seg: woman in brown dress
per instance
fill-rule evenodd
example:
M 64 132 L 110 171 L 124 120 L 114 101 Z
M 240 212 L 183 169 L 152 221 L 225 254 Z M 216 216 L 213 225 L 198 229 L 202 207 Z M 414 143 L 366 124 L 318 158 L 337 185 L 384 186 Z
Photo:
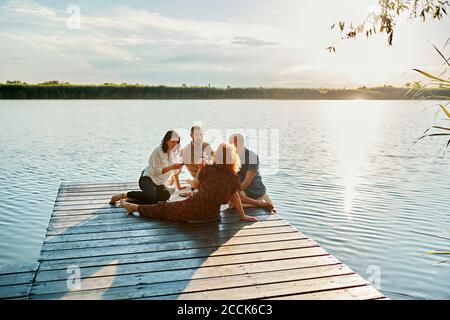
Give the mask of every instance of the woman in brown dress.
M 150 205 L 139 205 L 130 203 L 122 199 L 120 203 L 129 213 L 138 212 L 142 216 L 150 218 L 163 219 L 174 221 L 207 220 L 218 218 L 220 211 L 220 206 L 231 201 L 235 208 L 239 214 L 242 221 L 257 221 L 256 217 L 247 216 L 243 209 L 239 194 L 240 188 L 240 181 L 237 175 L 240 167 L 240 161 L 234 145 L 222 144 L 217 148 L 214 164 L 210 165 L 205 165 L 200 171 L 197 177 L 198 181 L 195 187 L 199 190 L 186 200 L 181 201 L 161 203 Z

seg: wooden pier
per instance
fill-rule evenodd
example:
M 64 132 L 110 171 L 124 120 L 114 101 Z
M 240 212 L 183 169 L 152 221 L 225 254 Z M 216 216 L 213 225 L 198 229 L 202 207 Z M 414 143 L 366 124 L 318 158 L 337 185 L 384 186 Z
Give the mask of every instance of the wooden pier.
M 0 298 L 7 299 L 228 299 L 384 299 L 385 297 L 360 276 L 327 252 L 313 240 L 305 236 L 280 217 L 259 209 L 246 209 L 247 213 L 258 217 L 259 221 L 254 223 L 242 222 L 233 210 L 223 211 L 220 221 L 194 224 L 152 220 L 126 214 L 124 209 L 110 206 L 108 202 L 112 194 L 136 188 L 136 183 L 95 183 L 89 184 L 61 184 L 38 263 L 14 268 L 0 268 Z M 181 199 L 175 196 L 174 201 Z

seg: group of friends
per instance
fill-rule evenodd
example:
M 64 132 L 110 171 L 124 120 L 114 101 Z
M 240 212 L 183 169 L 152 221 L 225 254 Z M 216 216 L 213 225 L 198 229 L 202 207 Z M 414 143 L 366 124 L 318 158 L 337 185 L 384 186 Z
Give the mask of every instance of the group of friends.
M 204 129 L 199 126 L 193 126 L 190 132 L 191 142 L 181 149 L 180 147 L 181 139 L 180 135 L 174 130 L 167 131 L 162 140 L 160 145 L 154 149 L 148 160 L 148 164 L 141 173 L 139 180 L 139 191 L 131 191 L 114 195 L 111 199 L 110 204 L 115 206 L 120 201 L 120 206 L 126 209 L 129 214 L 136 212 L 145 217 L 165 220 L 194 222 L 215 220 L 219 218 L 221 205 L 228 204 L 236 210 L 242 221 L 256 222 L 258 218 L 245 214 L 244 207 L 256 207 L 263 208 L 273 213 L 275 208 L 266 191 L 259 169 L 260 164 L 258 155 L 245 147 L 244 137 L 240 134 L 231 134 L 228 143 L 221 143 L 214 151 L 209 143 L 204 141 Z M 188 186 L 181 186 L 179 176 L 185 166 L 193 179 L 187 179 Z M 180 196 L 187 198 L 180 201 L 168 201 L 171 197 L 175 188 L 180 191 Z

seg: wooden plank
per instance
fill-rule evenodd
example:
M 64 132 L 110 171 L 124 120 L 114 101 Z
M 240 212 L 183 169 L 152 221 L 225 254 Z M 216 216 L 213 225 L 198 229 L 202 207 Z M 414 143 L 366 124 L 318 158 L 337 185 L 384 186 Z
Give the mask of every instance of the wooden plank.
M 65 269 L 71 264 L 75 264 L 80 267 L 97 267 L 117 264 L 136 263 L 155 261 L 165 261 L 192 258 L 202 258 L 214 256 L 219 256 L 239 254 L 245 254 L 254 252 L 258 252 L 282 250 L 288 255 L 290 250 L 300 248 L 304 245 L 305 240 L 289 240 L 291 241 L 273 242 L 257 243 L 241 244 L 233 246 L 225 246 L 210 248 L 198 248 L 160 252 L 144 252 L 132 254 L 120 255 L 112 255 L 96 257 L 72 258 L 49 261 L 40 261 L 40 271 L 44 270 Z M 323 249 L 319 248 L 320 249 L 317 255 L 328 255 Z M 274 252 L 269 254 L 276 256 Z
M 317 247 L 306 247 L 310 244 L 305 243 L 305 247 L 299 247 L 295 249 L 286 250 L 254 252 L 241 254 L 224 255 L 220 256 L 215 255 L 204 257 L 186 257 L 182 259 L 120 264 L 120 261 L 112 261 L 110 265 L 91 267 L 80 267 L 80 274 L 81 278 L 97 277 L 104 276 L 113 276 L 119 274 L 136 274 L 161 271 L 180 270 L 194 268 L 202 268 L 227 265 L 235 265 L 253 263 L 259 265 L 260 271 L 263 267 L 272 269 L 297 268 L 336 264 L 340 263 L 337 259 L 329 255 L 324 255 L 323 250 Z M 43 270 L 38 273 L 36 277 L 36 282 L 43 282 L 67 279 L 68 274 L 65 269 L 58 269 L 56 270 Z
M 183 226 L 196 225 L 209 225 L 229 223 L 243 223 L 243 225 L 247 225 L 252 223 L 240 221 L 239 214 L 226 214 L 222 211 L 216 220 L 211 220 L 203 222 L 193 223 L 189 223 L 182 221 L 177 221 L 177 222 L 160 219 L 146 218 L 141 216 L 136 212 L 132 214 L 128 215 L 122 211 L 123 214 L 129 223 L 146 223 L 151 226 L 156 225 L 174 226 L 175 225 Z M 255 216 L 258 220 L 257 222 L 263 221 L 278 220 L 283 220 L 278 215 L 274 214 L 269 214 L 267 211 L 262 210 L 256 211 L 248 215 Z M 103 225 L 109 225 L 120 224 L 120 221 L 115 219 L 109 219 L 109 215 L 104 215 L 102 213 L 95 218 L 91 218 L 94 220 L 93 222 Z M 61 228 L 64 228 L 64 221 L 63 223 Z M 52 217 L 52 221 L 55 218 L 55 217 Z M 56 217 L 58 219 L 61 217 Z
M 53 223 L 59 223 L 74 222 L 78 221 L 80 222 L 93 219 L 94 220 L 103 220 L 101 221 L 110 220 L 118 220 L 131 219 L 132 217 L 131 215 L 127 215 L 123 210 L 115 210 L 117 211 L 112 211 L 105 217 L 101 215 L 94 214 L 78 215 L 52 215 L 50 222 Z M 136 212 L 132 215 L 138 215 Z
M 118 213 L 122 212 L 125 213 L 124 209 L 118 206 L 104 206 L 106 207 L 94 209 L 94 208 L 80 209 L 82 208 L 59 210 L 55 209 L 53 212 L 52 217 L 75 217 L 78 215 L 94 215 L 105 214 Z M 263 212 L 267 213 L 267 211 L 261 209 L 253 208 L 246 209 L 246 213 L 254 214 L 252 212 L 259 212 L 263 211 Z M 231 210 L 226 211 L 221 213 L 231 212 L 235 215 L 237 214 Z
M 299 294 L 295 294 L 287 296 L 277 297 L 271 299 L 276 300 L 369 300 L 383 298 L 385 297 L 382 294 L 370 285 L 363 286 L 342 289 L 328 290 L 318 292 Z
M 65 195 L 59 194 L 57 198 L 56 197 L 56 202 L 62 202 L 60 203 L 67 202 L 75 202 L 85 200 L 96 200 L 103 201 L 107 203 L 108 203 L 113 195 L 114 194 L 106 194 L 102 195 L 102 194 L 98 195 L 94 194 L 92 195 L 88 194 L 80 195 L 75 194 Z
M 61 207 L 74 206 L 78 206 L 91 205 L 93 204 L 97 206 L 98 205 L 110 205 L 109 202 L 111 198 L 112 197 L 106 197 L 99 199 L 100 198 L 90 199 L 68 200 L 63 200 L 57 199 L 57 201 L 55 201 L 55 208 Z
M 165 220 L 153 219 L 137 216 L 130 215 L 130 216 L 124 218 L 130 224 L 139 225 L 137 224 L 146 225 L 151 228 L 155 226 L 181 226 L 196 225 L 183 222 L 174 222 Z M 217 221 L 205 222 L 205 224 L 213 225 L 219 223 L 217 224 L 232 223 L 239 223 L 243 225 L 247 225 L 251 223 L 247 222 L 241 222 L 238 215 L 230 215 L 226 216 L 222 215 Z M 89 226 L 85 226 L 91 229 L 98 229 L 105 225 L 105 229 L 108 226 L 116 227 L 113 225 L 122 224 L 117 220 L 109 220 L 107 215 L 101 215 L 96 219 L 99 223 L 98 228 L 97 225 Z M 258 218 L 258 221 L 267 221 L 280 220 L 281 218 L 276 215 L 269 215 L 266 213 L 256 213 L 251 215 Z M 70 224 L 78 222 L 76 221 L 70 221 L 65 226 L 64 222 L 61 226 L 57 225 L 55 227 L 49 226 L 49 230 L 67 229 L 74 226 Z M 84 225 L 80 225 L 79 228 L 85 227 Z M 125 217 L 126 213 L 122 211 Z
M 97 197 L 97 199 L 110 199 L 113 195 L 117 193 L 117 192 L 110 193 L 108 190 L 100 190 L 88 192 L 79 192 L 81 193 L 71 192 L 67 193 L 62 190 L 61 190 L 59 194 L 57 196 L 57 200 L 61 200 L 65 198 L 67 198 L 67 200 L 71 200 L 78 199 L 78 200 L 89 199 L 84 197 L 89 197 L 93 198 Z M 129 191 L 136 190 L 140 190 L 138 186 L 136 185 L 129 185 L 128 187 L 129 189 L 124 191 L 124 193 Z
M 316 277 L 320 274 L 321 266 L 314 267 L 312 272 L 309 268 L 298 269 L 286 267 L 290 264 L 288 259 L 283 266 L 281 265 L 283 272 L 276 273 L 280 269 L 273 269 L 274 265 L 269 263 L 269 266 L 256 263 L 234 265 L 219 265 L 212 268 L 192 268 L 166 271 L 152 272 L 142 272 L 134 274 L 115 274 L 111 276 L 102 276 L 86 277 L 81 280 L 80 290 L 72 289 L 71 291 L 103 289 L 118 287 L 144 285 L 156 283 L 165 283 L 189 280 L 219 277 L 218 282 L 222 283 L 222 286 L 231 287 L 244 284 L 241 282 L 234 282 L 229 279 L 239 281 L 231 276 L 237 275 L 248 275 L 254 273 L 266 273 L 270 272 L 272 276 L 264 276 L 267 280 L 276 281 L 287 281 L 292 278 L 297 279 L 301 277 Z M 66 283 L 66 279 L 47 282 L 36 282 L 31 290 L 31 294 L 45 294 L 65 292 L 69 291 Z M 326 266 L 326 268 L 331 268 L 336 271 L 333 275 L 345 273 L 346 274 L 353 272 L 341 264 L 340 265 Z M 280 267 L 280 263 L 276 266 Z M 345 268 L 345 272 L 341 270 Z
M 174 225 L 176 224 L 166 221 L 155 221 L 151 219 L 143 219 L 139 218 L 135 223 L 120 224 L 104 225 L 85 226 L 73 227 L 49 228 L 46 235 L 55 235 L 89 233 L 107 232 L 122 231 L 127 231 L 145 229 L 157 228 L 163 225 Z M 217 222 L 212 222 L 208 224 L 217 224 L 215 223 L 226 224 L 231 223 L 244 226 L 250 223 L 240 221 L 238 216 L 233 217 L 222 218 Z M 259 221 L 267 221 L 280 220 L 280 217 L 276 215 L 264 215 L 258 217 Z M 181 226 L 185 226 L 189 224 L 183 223 L 177 223 Z
M 224 221 L 221 223 L 189 224 L 182 223 L 178 224 L 172 224 L 164 222 L 149 222 L 146 220 L 132 224 L 96 226 L 92 226 L 67 228 L 57 228 L 48 230 L 47 238 L 54 237 L 92 235 L 103 233 L 107 236 L 110 234 L 114 234 L 121 233 L 125 236 L 129 233 L 145 231 L 146 230 L 152 230 L 155 232 L 169 231 L 169 229 L 174 229 L 180 232 L 186 232 L 198 230 L 199 226 L 205 229 L 218 230 L 234 230 L 241 229 L 247 226 L 251 226 L 255 228 L 265 227 L 264 222 L 268 223 L 272 222 L 274 223 L 283 224 L 284 220 L 271 218 L 264 220 L 260 220 L 259 222 L 249 223 L 242 222 L 238 220 L 234 221 Z
M 208 284 L 200 287 L 195 287 L 195 290 L 179 290 L 175 293 L 166 295 L 157 295 L 166 292 L 171 292 L 164 287 L 158 292 L 154 291 L 144 292 L 140 294 L 147 297 L 141 299 L 163 300 L 167 299 L 192 300 L 233 300 L 258 299 L 282 296 L 286 296 L 303 293 L 310 293 L 350 287 L 366 286 L 367 282 L 359 276 L 355 274 L 300 280 L 295 280 L 287 282 L 270 283 L 266 284 L 254 281 L 251 286 L 221 289 L 222 290 L 208 290 Z
M 183 226 L 170 226 L 152 229 L 133 230 L 126 233 L 120 231 L 116 232 L 101 233 L 81 234 L 65 235 L 47 236 L 44 243 L 58 243 L 97 240 L 114 239 L 120 239 L 125 238 L 129 239 L 133 238 L 162 235 L 179 234 L 182 232 L 194 233 L 197 231 L 201 231 L 205 230 L 205 226 L 201 224 L 200 225 L 194 224 L 195 225 Z M 271 221 L 262 221 L 257 223 L 249 224 L 242 226 L 234 224 L 222 224 L 208 225 L 208 230 L 217 232 L 229 230 L 239 230 L 262 229 L 291 226 L 286 221 L 282 220 L 275 220 Z
M 87 209 L 89 210 L 84 210 L 74 211 L 73 214 L 67 214 L 67 212 L 61 211 L 54 211 L 51 217 L 51 222 L 79 221 L 83 221 L 87 219 L 95 219 L 99 221 L 106 221 L 113 220 L 117 218 L 126 219 L 130 219 L 134 217 L 140 217 L 136 211 L 132 214 L 128 215 L 124 209 L 119 207 L 111 207 L 104 210 L 102 209 L 98 211 Z M 246 210 L 246 215 L 257 216 L 255 217 L 261 216 L 264 220 L 264 216 L 278 216 L 274 214 L 270 214 L 268 211 L 261 209 L 250 208 Z M 221 218 L 237 218 L 238 216 L 236 212 L 229 209 L 221 212 L 220 213 Z M 163 220 L 158 220 L 167 224 L 173 224 L 176 222 L 172 222 Z M 154 219 L 148 219 L 145 221 L 157 221 Z
M 73 212 L 79 214 L 69 214 L 65 211 L 54 211 L 50 221 L 54 222 L 79 221 L 83 221 L 87 219 L 91 219 L 95 218 L 104 220 L 121 219 L 125 219 L 131 217 L 125 213 L 125 210 L 119 207 L 111 207 L 110 210 L 101 210 L 99 215 L 95 210 L 81 210 L 80 209 L 81 213 L 76 210 Z M 261 215 L 266 215 L 269 213 L 267 211 L 260 209 L 249 208 L 251 209 L 246 209 L 246 214 L 254 216 Z M 220 213 L 223 217 L 237 215 L 233 210 L 227 210 Z M 107 213 L 107 219 L 101 216 L 106 211 Z M 138 215 L 136 212 L 134 215 Z
M 39 264 L 37 263 L 30 263 L 13 265 L 9 265 L 0 267 L 0 299 L 27 299 L 29 291 L 37 269 Z
M 0 275 L 23 273 L 34 272 L 38 267 L 38 263 L 36 262 L 32 262 L 34 263 L 26 263 L 20 264 L 8 265 L 0 266 Z
M 58 196 L 71 196 L 79 194 L 87 195 L 91 194 L 100 193 L 100 192 L 105 194 L 109 192 L 111 196 L 116 193 L 121 192 L 126 192 L 130 191 L 141 190 L 137 183 L 131 183 L 127 184 L 117 185 L 93 186 L 73 187 L 61 187 L 59 191 Z M 180 191 L 175 189 L 175 186 L 173 186 L 168 188 L 173 192 Z M 182 186 L 187 187 L 191 186 L 187 184 L 181 183 Z
M 196 278 L 196 273 L 192 274 L 190 280 L 172 281 L 167 281 L 151 283 L 146 283 L 146 279 L 135 280 L 136 285 L 123 287 L 124 286 L 111 287 L 111 282 L 103 278 L 105 288 L 95 289 L 96 284 L 86 282 L 90 279 L 83 281 L 82 287 L 86 290 L 67 292 L 63 293 L 61 298 L 91 299 L 96 296 L 101 292 L 103 299 L 120 299 L 125 297 L 134 299 L 157 296 L 164 294 L 178 294 L 182 295 L 191 293 L 193 296 L 198 291 L 211 293 L 217 296 L 220 292 L 225 291 L 231 292 L 242 290 L 246 291 L 254 288 L 255 292 L 260 286 L 268 285 L 287 286 L 293 282 L 308 281 L 308 279 L 314 279 L 322 277 L 330 277 L 338 281 L 348 283 L 360 283 L 355 277 L 342 280 L 337 280 L 340 277 L 344 278 L 347 275 L 353 276 L 352 272 L 347 266 L 341 265 L 322 266 L 312 268 L 281 270 L 257 273 L 247 273 L 244 268 L 239 274 L 231 275 L 222 274 L 220 267 L 208 270 L 215 276 L 209 277 L 207 273 L 200 278 Z M 114 283 L 120 284 L 122 280 L 115 278 Z M 127 279 L 126 283 L 130 283 L 131 279 Z
M 83 197 L 90 196 L 88 197 L 96 196 L 100 196 L 100 198 L 106 198 L 110 197 L 119 192 L 117 192 L 113 190 L 112 193 L 107 189 L 100 189 L 92 191 L 69 192 L 66 192 L 63 188 L 58 194 L 57 196 L 57 200 L 62 198 L 66 196 L 68 200 L 79 198 L 79 200 L 85 199 L 87 199 Z M 128 190 L 120 191 L 125 193 L 129 191 L 136 190 L 140 190 L 138 186 L 136 185 L 130 185 L 127 187 L 122 188 Z
M 30 283 L 13 285 L 4 286 L 0 286 L 0 299 L 23 299 L 27 298 L 31 287 L 31 281 Z
M 61 191 L 58 195 L 58 197 L 71 197 L 90 196 L 95 196 L 110 197 L 116 193 L 123 192 L 127 192 L 128 190 L 123 189 L 125 190 L 104 191 L 97 191 L 77 192 L 67 192 Z
M 112 219 L 110 218 L 110 214 L 106 215 L 93 215 L 89 217 L 84 216 L 77 219 L 70 220 L 62 219 L 58 217 L 52 216 L 49 225 L 49 229 L 87 226 L 113 225 L 116 224 L 133 223 L 140 222 L 140 223 L 153 221 L 156 219 L 149 219 L 139 216 L 136 212 L 136 215 L 128 215 L 125 210 L 121 210 L 121 219 L 117 219 L 117 216 Z M 216 222 L 239 221 L 239 217 L 236 213 L 232 215 L 221 215 L 221 219 Z M 269 215 L 267 211 L 260 210 L 251 214 L 261 220 L 266 220 Z M 167 221 L 162 221 L 167 225 L 172 225 L 175 223 Z M 275 215 L 272 216 L 275 218 L 281 219 Z M 177 223 L 180 224 L 186 224 L 184 223 Z
M 29 263 L 13 265 L 8 265 L 0 267 L 0 299 L 27 299 L 29 290 L 30 290 L 36 271 L 38 267 L 38 262 L 34 263 Z
M 294 232 L 297 231 L 290 226 L 285 226 L 283 227 L 278 227 L 258 229 L 231 230 L 223 231 L 214 231 L 194 229 L 194 231 L 185 229 L 185 232 L 174 234 L 162 234 L 154 236 L 144 236 L 137 238 L 130 238 L 99 240 L 89 240 L 65 243 L 44 243 L 41 251 L 55 251 L 73 249 L 81 249 L 105 247 L 108 251 L 111 246 L 127 246 L 140 244 L 157 243 L 180 241 L 198 240 L 202 239 L 206 240 L 211 238 L 211 240 L 224 238 L 228 239 L 234 236 L 234 238 L 258 235 L 267 235 Z
M 125 212 L 124 208 L 111 206 L 112 207 L 108 207 L 97 209 L 85 209 L 63 210 L 54 210 L 52 216 L 53 217 L 60 216 L 58 217 L 70 216 L 75 217 L 73 216 L 82 215 L 97 215 L 115 213 L 125 213 Z
M 79 189 L 72 188 L 63 188 L 59 191 L 59 195 L 68 196 L 75 195 L 102 194 L 107 195 L 107 194 L 111 195 L 118 192 L 125 192 L 129 191 L 129 189 L 135 190 L 139 190 L 140 189 L 133 185 L 128 185 L 130 186 L 117 186 L 113 188 L 115 189 L 107 188 L 88 189 L 78 188 Z
M 109 225 L 125 223 L 134 223 L 138 222 L 149 221 L 150 220 L 140 216 L 137 214 L 133 214 L 127 215 L 124 211 L 119 213 L 112 213 L 106 216 L 104 215 L 79 216 L 69 217 L 52 217 L 49 223 L 48 228 L 64 228 L 91 225 L 89 226 L 100 225 Z
M 62 186 L 60 192 L 61 190 L 61 193 L 75 192 L 79 193 L 80 192 L 104 191 L 117 190 L 125 189 L 131 186 L 137 186 L 137 183 L 121 183 L 117 184 L 102 185 L 82 186 Z
M 102 203 L 82 204 L 69 204 L 67 205 L 55 204 L 55 208 L 54 206 L 55 211 L 61 211 L 89 209 L 107 209 L 112 207 L 108 202 L 104 202 Z
M 53 216 L 61 216 L 61 217 L 65 216 L 88 215 L 108 214 L 111 213 L 125 212 L 126 211 L 122 208 L 118 206 L 112 206 L 105 204 L 105 206 L 101 208 L 81 208 L 69 209 L 65 208 L 61 210 L 56 208 L 53 212 Z M 249 212 L 253 211 L 253 209 L 248 209 Z
M 109 194 L 104 194 L 98 195 L 94 194 L 90 195 L 91 194 L 85 194 L 81 195 L 75 194 L 68 196 L 58 196 L 55 202 L 55 204 L 58 206 L 85 205 L 90 204 L 109 204 L 112 196 L 117 193 L 111 193 Z M 179 201 L 185 199 L 180 197 L 175 194 L 171 200 L 172 201 Z
M 110 186 L 125 185 L 134 184 L 138 185 L 136 181 L 101 181 L 97 182 L 93 181 L 89 182 L 84 181 L 86 182 L 62 182 L 61 185 L 61 189 L 63 189 L 69 187 L 75 187 L 96 186 Z
M 96 187 L 120 186 L 133 184 L 138 185 L 138 179 L 130 181 L 125 181 L 113 182 L 111 181 L 93 182 L 69 183 L 65 182 L 61 184 L 61 189 L 74 188 Z M 183 180 L 179 181 L 182 182 Z
M 42 251 L 40 257 L 40 261 L 65 259 L 70 258 L 94 257 L 129 254 L 143 252 L 168 251 L 175 250 L 183 250 L 195 248 L 214 248 L 222 246 L 227 246 L 235 244 L 262 243 L 296 239 L 299 240 L 303 238 L 296 232 L 289 233 L 277 234 L 269 236 L 271 237 L 258 235 L 235 238 L 213 239 L 204 240 L 204 239 L 164 243 L 139 244 L 123 246 L 114 246 L 107 248 L 96 248 L 80 249 L 53 251 Z
M 23 284 L 31 283 L 33 280 L 35 272 L 33 271 L 31 272 L 25 272 L 13 274 L 4 274 L 0 275 L 0 287 L 5 286 Z
M 71 197 L 83 195 L 84 196 L 89 196 L 90 194 L 95 195 L 99 193 L 106 195 L 109 194 L 110 198 L 114 194 L 120 192 L 124 192 L 124 193 L 129 191 L 140 190 L 139 186 L 135 183 L 131 184 L 120 186 L 108 186 L 97 188 L 95 187 L 79 188 L 77 190 L 73 188 L 62 188 L 58 194 L 58 198 L 64 196 Z

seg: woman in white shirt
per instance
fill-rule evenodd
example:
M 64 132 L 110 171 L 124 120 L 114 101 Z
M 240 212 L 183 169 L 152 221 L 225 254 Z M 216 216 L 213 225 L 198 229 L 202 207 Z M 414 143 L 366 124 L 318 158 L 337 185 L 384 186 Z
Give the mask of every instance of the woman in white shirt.
M 131 191 L 127 193 L 122 193 L 114 195 L 109 203 L 114 204 L 119 200 L 127 198 L 131 200 L 137 200 L 141 203 L 149 204 L 153 204 L 159 201 L 167 201 L 171 195 L 166 185 L 173 172 L 173 174 L 177 189 L 182 189 L 179 182 L 178 173 L 183 166 L 183 163 L 177 163 L 175 156 L 175 152 L 180 142 L 180 135 L 175 131 L 172 130 L 167 132 L 161 142 L 161 145 L 155 148 L 148 160 L 148 164 L 141 174 L 139 182 L 140 191 Z

